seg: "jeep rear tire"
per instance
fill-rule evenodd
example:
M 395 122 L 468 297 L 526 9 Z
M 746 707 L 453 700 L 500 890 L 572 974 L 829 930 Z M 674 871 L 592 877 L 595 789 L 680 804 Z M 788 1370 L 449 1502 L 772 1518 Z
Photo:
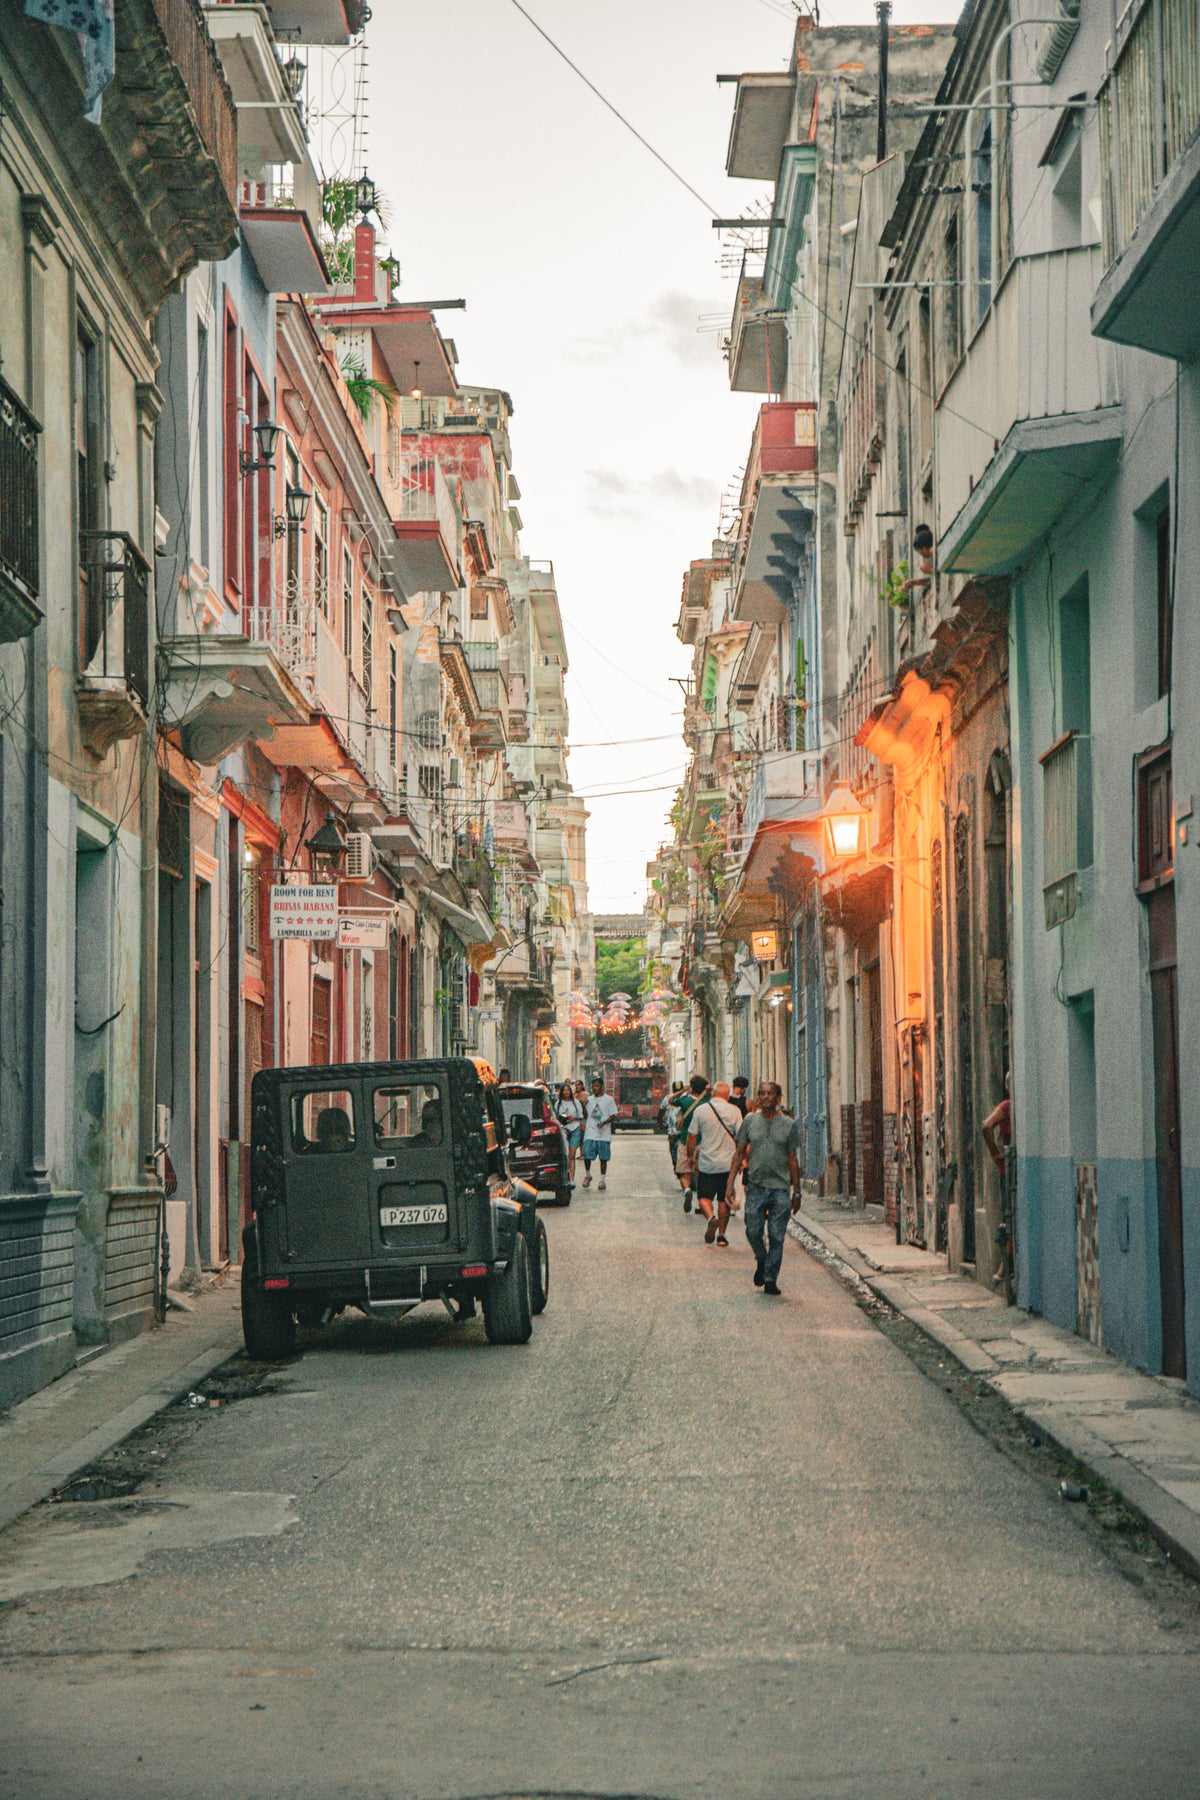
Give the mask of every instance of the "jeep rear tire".
M 532 1333 L 531 1287 L 528 1256 L 524 1236 L 518 1231 L 515 1237 L 513 1250 L 505 1272 L 491 1276 L 483 1295 L 483 1307 L 485 1330 L 489 1343 L 496 1345 L 513 1345 L 527 1343 Z
M 534 1315 L 539 1315 L 544 1311 L 548 1300 L 550 1284 L 550 1264 L 548 1240 L 544 1222 L 538 1218 L 535 1227 L 535 1239 L 530 1261 L 531 1310 Z
M 292 1315 L 290 1297 L 285 1293 L 265 1292 L 258 1283 L 253 1265 L 248 1257 L 242 1264 L 241 1287 L 241 1303 L 243 1334 L 246 1352 L 253 1360 L 270 1362 L 283 1360 L 293 1355 L 296 1347 L 296 1325 Z

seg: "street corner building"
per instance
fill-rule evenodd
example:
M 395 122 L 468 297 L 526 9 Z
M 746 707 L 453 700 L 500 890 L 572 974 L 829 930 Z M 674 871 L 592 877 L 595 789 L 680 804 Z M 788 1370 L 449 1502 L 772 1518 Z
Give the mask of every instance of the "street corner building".
M 163 1313 L 169 1285 L 237 1262 L 248 1213 L 248 1126 L 254 1073 L 272 1065 L 477 1053 L 525 1078 L 569 1073 L 577 1055 L 570 995 L 591 980 L 585 809 L 567 773 L 566 647 L 554 569 L 523 552 L 506 391 L 463 383 L 435 306 L 396 297 L 397 262 L 378 241 L 378 189 L 319 140 L 323 58 L 359 56 L 367 9 L 354 0 L 263 7 L 232 0 L 117 0 L 109 34 L 97 3 L 95 35 L 59 28 L 36 1 L 0 0 L 0 1270 L 0 1404 L 8 1404 Z
M 726 351 L 732 388 L 764 396 L 741 483 L 711 550 L 686 573 L 677 635 L 694 653 L 684 722 L 690 760 L 648 903 L 661 941 L 674 949 L 697 1064 L 781 1081 L 802 1131 L 804 1174 L 825 1191 L 882 1211 L 899 1237 L 1137 1366 L 1200 1386 L 1200 996 L 1193 970 L 1197 724 L 1193 608 L 1200 542 L 1187 498 L 1200 452 L 1200 320 L 1191 271 L 1200 238 L 1200 12 L 1193 0 L 1148 0 L 1112 20 L 1070 2 L 1051 20 L 993 0 L 977 0 L 948 28 L 827 28 L 799 19 L 787 71 L 734 77 L 727 173 L 774 186 L 769 219 L 736 221 L 745 248 Z M 1011 1133 L 988 1150 L 982 1128 L 1011 1091 Z

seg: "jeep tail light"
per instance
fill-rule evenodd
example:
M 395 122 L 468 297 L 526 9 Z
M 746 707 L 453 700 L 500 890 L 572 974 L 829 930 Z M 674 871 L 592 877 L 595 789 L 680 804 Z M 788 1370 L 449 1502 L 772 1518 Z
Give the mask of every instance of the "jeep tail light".
M 486 1265 L 470 1265 L 462 1268 L 461 1272 L 462 1278 L 474 1278 L 487 1276 L 488 1271 Z
M 265 1289 L 272 1290 L 286 1289 L 290 1287 L 290 1278 L 286 1277 L 275 1277 L 266 1279 L 263 1284 Z

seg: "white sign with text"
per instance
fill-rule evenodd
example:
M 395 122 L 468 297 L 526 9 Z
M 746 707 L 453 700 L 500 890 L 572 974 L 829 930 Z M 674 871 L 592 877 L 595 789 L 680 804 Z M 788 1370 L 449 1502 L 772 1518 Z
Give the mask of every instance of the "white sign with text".
M 344 911 L 338 914 L 337 929 L 337 943 L 342 948 L 386 949 L 388 944 L 389 913 L 368 914 Z
M 271 939 L 296 939 L 327 940 L 336 937 L 338 925 L 337 884 L 299 885 L 276 884 L 270 887 L 269 935 Z

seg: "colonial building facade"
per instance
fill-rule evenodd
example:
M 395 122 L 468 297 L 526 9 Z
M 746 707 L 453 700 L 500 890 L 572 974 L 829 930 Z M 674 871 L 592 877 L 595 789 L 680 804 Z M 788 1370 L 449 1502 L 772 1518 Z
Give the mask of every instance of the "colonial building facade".
M 571 991 L 591 980 L 583 812 L 566 774 L 566 652 L 553 570 L 522 552 L 504 391 L 460 385 L 454 348 L 428 307 L 395 296 L 396 264 L 377 246 L 372 184 L 318 168 L 306 126 L 304 51 L 350 44 L 368 14 L 355 0 L 252 6 L 233 0 L 116 0 L 115 75 L 82 59 L 76 40 L 4 0 L 0 42 L 0 765 L 0 1404 L 33 1390 L 89 1351 L 154 1322 L 178 1278 L 236 1262 L 249 1209 L 250 1093 L 258 1068 L 364 1058 L 479 1053 L 525 1077 L 572 1070 Z M 321 937 L 290 935 L 289 893 L 308 883 L 335 897 Z

